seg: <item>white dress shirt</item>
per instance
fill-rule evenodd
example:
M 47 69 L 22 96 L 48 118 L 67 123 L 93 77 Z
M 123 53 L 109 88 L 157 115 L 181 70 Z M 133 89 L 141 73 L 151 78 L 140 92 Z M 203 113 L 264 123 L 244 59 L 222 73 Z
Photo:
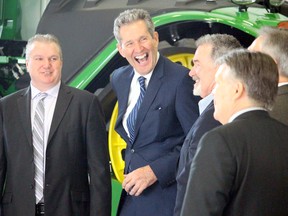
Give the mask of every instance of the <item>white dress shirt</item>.
M 47 96 L 44 100 L 45 113 L 44 122 L 44 158 L 46 158 L 46 151 L 48 139 L 49 134 L 53 116 L 59 91 L 60 87 L 60 81 L 57 85 L 50 89 L 45 92 Z M 35 110 L 40 98 L 36 96 L 40 93 L 42 92 L 38 90 L 38 89 L 34 87 L 31 82 L 30 87 L 31 85 L 31 126 L 33 127 L 34 116 L 35 114 Z M 44 161 L 44 174 L 45 172 L 45 159 Z
M 209 104 L 213 101 L 214 97 L 213 93 L 210 93 L 210 94 L 202 99 L 198 102 L 199 112 L 200 116 L 202 112 L 207 108 Z
M 145 86 L 147 90 L 147 88 L 149 83 L 152 75 L 153 74 L 153 70 L 147 74 L 143 76 L 144 75 L 140 75 L 134 68 L 134 75 L 131 82 L 130 87 L 129 95 L 128 99 L 127 108 L 125 114 L 124 114 L 122 123 L 125 130 L 128 136 L 130 137 L 130 135 L 127 126 L 127 119 L 130 113 L 134 107 L 137 102 L 138 98 L 140 94 L 140 84 L 138 80 L 139 77 L 142 76 L 146 78 L 145 81 Z M 157 55 L 157 63 L 159 59 L 159 52 Z

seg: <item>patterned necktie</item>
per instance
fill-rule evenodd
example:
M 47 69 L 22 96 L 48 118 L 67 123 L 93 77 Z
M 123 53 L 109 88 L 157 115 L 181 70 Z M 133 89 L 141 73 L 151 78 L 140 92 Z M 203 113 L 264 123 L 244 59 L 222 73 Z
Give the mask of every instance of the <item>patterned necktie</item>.
M 135 125 L 138 111 L 142 102 L 146 91 L 145 84 L 145 78 L 142 76 L 141 75 L 138 79 L 138 80 L 140 84 L 140 94 L 136 103 L 129 115 L 127 119 L 127 126 L 130 136 L 130 142 L 133 143 L 134 141 L 134 139 Z
M 33 125 L 33 147 L 34 153 L 35 175 L 35 189 L 36 203 L 37 203 L 41 200 L 43 196 L 44 174 L 44 117 L 45 115 L 44 100 L 47 95 L 46 93 L 39 93 L 38 97 L 40 98 L 35 110 L 35 113 Z

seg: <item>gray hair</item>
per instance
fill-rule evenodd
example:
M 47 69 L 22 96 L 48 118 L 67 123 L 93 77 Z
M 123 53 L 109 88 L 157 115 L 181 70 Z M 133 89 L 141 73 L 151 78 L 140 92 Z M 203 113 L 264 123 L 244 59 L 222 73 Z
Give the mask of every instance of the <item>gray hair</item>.
M 259 34 L 261 36 L 263 36 L 263 42 L 261 51 L 266 52 L 264 53 L 269 54 L 277 63 L 280 76 L 281 75 L 288 78 L 288 30 L 286 29 L 282 29 L 274 27 L 270 27 L 266 26 L 260 29 Z
M 130 24 L 137 21 L 142 20 L 145 22 L 148 30 L 153 39 L 154 37 L 154 35 L 155 27 L 150 15 L 146 10 L 140 9 L 131 9 L 127 10 L 123 11 L 125 12 L 120 13 L 118 17 L 114 20 L 114 26 L 113 31 L 115 38 L 119 44 L 121 43 L 120 30 L 120 28 L 124 25 Z
M 63 60 L 63 56 L 61 46 L 59 41 L 56 36 L 55 36 L 51 34 L 37 34 L 35 35 L 29 39 L 27 43 L 25 53 L 27 61 L 28 60 L 30 56 L 30 53 L 32 49 L 32 44 L 33 46 L 34 42 L 40 42 L 51 43 L 55 43 L 59 50 L 59 55 L 61 60 Z
M 248 97 L 255 101 L 262 106 L 267 109 L 271 109 L 277 94 L 278 86 L 278 80 L 279 76 L 277 66 L 274 60 L 267 54 L 259 52 L 250 52 L 247 50 L 237 50 L 230 52 L 217 60 L 217 63 L 226 65 L 229 67 L 232 77 L 239 79 L 243 82 L 245 86 L 247 91 Z
M 196 47 L 200 47 L 199 46 L 204 44 L 208 44 L 212 45 L 211 59 L 215 62 L 220 57 L 224 55 L 228 52 L 235 49 L 239 49 L 243 47 L 241 45 L 240 43 L 234 36 L 226 34 L 208 34 L 206 35 L 205 35 L 196 40 Z

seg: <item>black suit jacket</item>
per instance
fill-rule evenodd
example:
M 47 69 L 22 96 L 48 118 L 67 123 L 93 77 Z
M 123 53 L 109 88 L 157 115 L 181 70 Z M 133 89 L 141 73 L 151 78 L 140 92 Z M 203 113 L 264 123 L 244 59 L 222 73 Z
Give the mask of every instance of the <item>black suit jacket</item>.
M 48 139 L 46 154 L 45 183 L 44 193 L 45 207 L 45 216 L 76 216 L 101 215 L 110 216 L 111 212 L 111 187 L 107 146 L 106 131 L 101 108 L 96 96 L 90 93 L 62 85 L 61 85 L 58 96 Z M 31 93 L 30 87 L 1 99 L 0 106 L 1 116 L 0 123 L 0 186 L 2 197 L 1 201 L 2 213 L 3 216 L 31 216 L 35 215 L 35 201 L 33 149 L 31 126 Z
M 201 114 L 193 125 L 186 137 L 180 153 L 180 158 L 178 167 L 177 182 L 177 194 L 175 207 L 174 214 L 176 216 L 180 215 L 182 205 L 186 189 L 190 171 L 190 167 L 198 146 L 199 142 L 201 138 L 205 133 L 218 126 L 222 124 L 213 118 L 214 111 L 214 105 L 213 100 Z
M 272 117 L 285 124 L 288 126 L 288 84 L 281 86 L 278 89 L 278 93 L 273 107 L 272 111 L 269 112 Z
M 216 128 L 204 135 L 200 142 L 199 147 L 192 164 L 188 184 L 181 215 L 198 216 L 218 215 L 241 216 L 283 216 L 288 215 L 288 189 L 287 185 L 288 173 L 288 127 L 270 117 L 267 112 L 258 110 L 245 113 L 239 116 L 231 123 Z
M 138 197 L 133 197 L 133 203 L 129 208 L 132 212 L 136 212 L 136 215 L 141 215 L 145 216 L 150 215 L 172 215 L 175 203 L 176 191 L 176 176 L 177 162 L 179 158 L 179 153 L 185 136 L 198 116 L 198 100 L 193 95 L 193 81 L 188 75 L 188 69 L 174 63 L 161 55 L 155 68 L 146 91 L 144 99 L 139 110 L 135 127 L 135 142 L 130 144 L 128 136 L 122 124 L 123 116 L 126 111 L 128 98 L 129 94 L 130 84 L 134 74 L 132 66 L 125 66 L 113 72 L 111 79 L 112 86 L 117 95 L 119 108 L 118 116 L 115 129 L 127 143 L 127 147 L 125 153 L 125 173 L 129 167 L 132 171 L 143 166 L 150 165 L 158 180 L 157 182 L 148 188 Z

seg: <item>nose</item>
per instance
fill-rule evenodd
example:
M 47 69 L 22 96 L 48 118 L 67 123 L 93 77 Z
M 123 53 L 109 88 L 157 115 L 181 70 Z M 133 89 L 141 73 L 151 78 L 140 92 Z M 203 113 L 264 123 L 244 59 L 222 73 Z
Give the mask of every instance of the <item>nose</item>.
M 189 76 L 192 77 L 195 75 L 196 75 L 196 73 L 194 67 L 192 67 L 192 68 L 189 72 Z
M 137 52 L 138 52 L 142 51 L 143 47 L 140 42 L 135 42 L 134 50 Z
M 50 67 L 51 65 L 51 59 L 50 58 L 47 58 L 43 59 L 43 66 L 46 67 Z

